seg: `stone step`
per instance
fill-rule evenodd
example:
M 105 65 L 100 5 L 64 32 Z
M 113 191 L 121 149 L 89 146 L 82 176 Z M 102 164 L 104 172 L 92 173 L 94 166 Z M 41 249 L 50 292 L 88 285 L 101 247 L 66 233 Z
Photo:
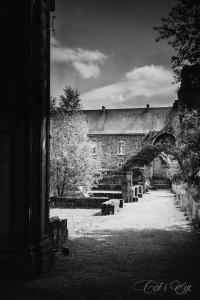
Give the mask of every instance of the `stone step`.
M 156 184 L 152 183 L 150 189 L 154 190 L 159 189 L 170 189 L 170 187 L 171 187 L 169 183 L 164 183 Z
M 155 185 L 150 187 L 151 190 L 164 189 L 170 189 L 170 186 L 166 185 Z
M 153 179 L 151 182 L 151 189 L 155 189 L 153 190 L 160 189 L 170 189 L 171 186 L 169 181 L 166 179 Z
M 169 184 L 169 181 L 167 180 L 152 180 L 151 183 L 158 184 Z

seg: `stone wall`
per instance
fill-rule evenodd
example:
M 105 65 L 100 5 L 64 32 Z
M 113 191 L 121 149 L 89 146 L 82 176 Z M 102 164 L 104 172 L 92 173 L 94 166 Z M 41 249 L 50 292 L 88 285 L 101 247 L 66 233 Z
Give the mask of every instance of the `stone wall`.
M 108 197 L 100 197 L 99 198 L 95 197 L 79 198 L 75 199 L 77 198 L 70 199 L 62 197 L 50 197 L 50 208 L 101 208 L 101 205 L 104 201 L 108 200 Z
M 98 144 L 98 147 L 101 147 L 102 159 L 102 168 L 110 169 L 114 168 L 118 168 L 120 163 L 122 163 L 122 164 L 128 159 L 134 155 L 140 150 L 142 146 L 142 142 L 144 138 L 144 134 L 122 135 L 115 135 L 109 134 L 111 135 L 89 135 L 89 138 L 94 142 Z M 120 141 L 124 141 L 125 143 L 125 155 L 119 155 L 118 152 L 118 142 Z
M 172 191 L 175 193 L 177 202 L 180 206 L 180 209 L 183 211 L 190 221 L 193 221 L 195 225 L 196 224 L 200 225 L 200 191 L 199 186 L 190 185 L 173 183 L 172 186 Z
M 58 249 L 60 249 L 65 243 L 68 237 L 67 220 L 65 220 L 67 219 L 61 220 L 57 217 L 52 217 L 51 219 L 50 217 L 49 228 L 49 232 L 51 240 L 52 240 L 53 248 L 57 250 Z

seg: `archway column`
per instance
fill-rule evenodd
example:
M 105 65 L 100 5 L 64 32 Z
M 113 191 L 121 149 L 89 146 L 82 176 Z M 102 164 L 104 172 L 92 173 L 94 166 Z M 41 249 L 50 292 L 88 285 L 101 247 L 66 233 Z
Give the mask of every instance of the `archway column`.
M 0 273 L 3 277 L 20 275 L 29 276 L 41 273 L 49 269 L 54 260 L 54 254 L 48 233 L 49 229 L 48 186 L 49 134 L 49 94 L 50 82 L 49 78 L 50 62 L 50 36 L 49 32 L 50 18 L 50 11 L 53 3 L 49 0 L 23 0 L 12 5 L 6 2 L 9 24 L 8 36 L 6 37 L 7 59 L 8 63 L 5 72 L 5 88 L 8 94 L 3 107 L 0 111 L 0 199 L 1 203 L 0 216 Z M 14 91 L 11 98 L 9 90 Z M 15 52 L 11 51 L 15 44 Z M 12 70 L 12 76 L 8 73 Z

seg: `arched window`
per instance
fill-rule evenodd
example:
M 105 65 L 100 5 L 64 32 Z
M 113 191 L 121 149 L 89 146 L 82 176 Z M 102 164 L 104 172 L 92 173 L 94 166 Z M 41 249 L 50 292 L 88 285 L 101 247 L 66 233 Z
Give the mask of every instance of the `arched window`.
M 125 142 L 123 141 L 119 141 L 118 144 L 118 155 L 125 155 Z

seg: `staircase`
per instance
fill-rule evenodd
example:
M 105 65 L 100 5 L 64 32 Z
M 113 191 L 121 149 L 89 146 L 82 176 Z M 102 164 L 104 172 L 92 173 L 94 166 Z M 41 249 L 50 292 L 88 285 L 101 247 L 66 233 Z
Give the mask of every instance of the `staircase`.
M 167 179 L 157 179 L 153 178 L 151 181 L 151 188 L 149 188 L 153 190 L 164 189 L 170 189 L 171 187 L 170 181 Z
M 125 176 L 125 172 L 117 169 L 106 169 L 102 171 L 103 176 L 102 179 L 98 182 L 97 186 L 90 191 L 90 195 L 94 196 L 95 197 L 106 197 L 109 199 L 122 199 L 122 183 Z

